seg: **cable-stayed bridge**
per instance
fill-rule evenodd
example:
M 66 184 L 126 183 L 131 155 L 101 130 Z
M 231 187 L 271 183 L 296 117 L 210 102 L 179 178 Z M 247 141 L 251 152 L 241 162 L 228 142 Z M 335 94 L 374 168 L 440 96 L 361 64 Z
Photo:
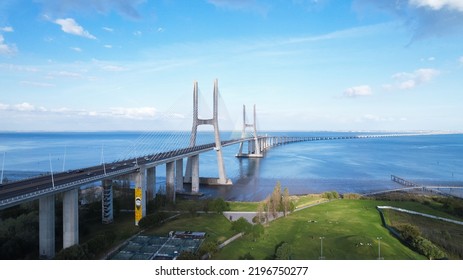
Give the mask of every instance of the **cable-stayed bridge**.
M 147 201 L 154 197 L 156 185 L 156 166 L 165 165 L 166 173 L 166 193 L 169 200 L 175 202 L 176 192 L 183 191 L 184 184 L 191 184 L 191 193 L 199 193 L 200 184 L 221 185 L 232 185 L 233 183 L 227 175 L 222 152 L 223 147 L 235 145 L 239 145 L 236 157 L 247 158 L 263 157 L 265 150 L 281 145 L 305 141 L 315 141 L 403 136 L 411 134 L 393 134 L 327 137 L 307 137 L 259 136 L 257 130 L 255 105 L 253 113 L 253 123 L 248 123 L 246 116 L 246 110 L 243 106 L 243 120 L 241 137 L 223 141 L 220 137 L 218 110 L 218 84 L 215 80 L 213 95 L 213 110 L 212 117 L 208 119 L 200 118 L 198 111 L 198 86 L 195 81 L 193 92 L 193 123 L 188 146 L 157 152 L 147 153 L 141 156 L 137 155 L 110 163 L 103 163 L 98 165 L 66 171 L 8 183 L 0 184 L 0 210 L 14 206 L 28 201 L 39 200 L 39 254 L 45 258 L 52 258 L 55 253 L 55 202 L 57 193 L 63 195 L 63 249 L 79 243 L 78 214 L 78 191 L 81 186 L 100 181 L 103 188 L 102 203 L 102 223 L 111 223 L 113 219 L 113 194 L 112 181 L 129 178 L 135 182 L 135 223 L 145 216 Z M 199 172 L 199 155 L 214 150 L 217 158 L 217 170 L 218 176 L 214 178 L 201 178 Z M 198 127 L 203 125 L 213 126 L 214 132 L 214 139 L 212 143 L 197 144 Z M 247 128 L 253 129 L 250 133 L 245 132 Z M 187 160 L 185 170 L 183 163 Z

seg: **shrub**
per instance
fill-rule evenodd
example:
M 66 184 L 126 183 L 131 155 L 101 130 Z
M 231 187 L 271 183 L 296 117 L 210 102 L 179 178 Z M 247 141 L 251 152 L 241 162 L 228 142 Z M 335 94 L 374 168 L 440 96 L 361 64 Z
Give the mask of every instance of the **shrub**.
M 403 239 L 409 242 L 411 242 L 415 239 L 419 237 L 421 234 L 419 228 L 413 225 L 407 224 L 401 224 L 396 226 L 397 228 L 400 232 Z
M 291 247 L 287 242 L 283 242 L 276 248 L 275 255 L 275 259 L 280 260 L 287 260 L 291 259 Z
M 248 252 L 247 253 L 239 257 L 239 260 L 252 260 L 256 259 L 250 254 L 252 253 Z
M 333 199 L 338 199 L 340 197 L 338 192 L 334 191 L 330 191 L 332 192 L 324 192 L 322 195 L 322 197 L 330 200 Z
M 413 247 L 417 249 L 417 251 L 426 256 L 429 260 L 436 259 L 441 259 L 445 258 L 445 253 L 439 248 L 430 241 L 420 236 L 413 240 L 412 245 Z
M 362 199 L 362 195 L 355 193 L 347 193 L 343 195 L 343 198 L 346 199 L 355 200 Z
M 138 224 L 140 228 L 144 229 L 152 226 L 156 226 L 160 224 L 167 216 L 164 212 L 156 212 L 156 213 L 148 215 L 144 217 L 140 220 Z
M 180 260 L 199 260 L 199 256 L 196 254 L 190 251 L 183 251 L 178 255 L 177 259 Z
M 88 259 L 86 250 L 86 246 L 82 246 L 77 244 L 62 250 L 56 255 L 54 259 L 59 260 L 81 260 Z

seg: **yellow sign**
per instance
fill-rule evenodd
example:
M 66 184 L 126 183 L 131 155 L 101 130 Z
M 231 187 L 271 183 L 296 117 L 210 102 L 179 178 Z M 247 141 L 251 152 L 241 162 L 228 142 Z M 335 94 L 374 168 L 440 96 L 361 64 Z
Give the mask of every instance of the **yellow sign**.
M 139 226 L 138 225 L 138 223 L 142 218 L 142 188 L 135 187 L 135 225 Z

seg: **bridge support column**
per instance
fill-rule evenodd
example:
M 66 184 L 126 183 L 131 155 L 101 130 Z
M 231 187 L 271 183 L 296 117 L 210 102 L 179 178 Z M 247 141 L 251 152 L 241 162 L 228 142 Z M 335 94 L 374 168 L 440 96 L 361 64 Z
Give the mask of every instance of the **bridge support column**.
M 191 165 L 191 191 L 194 193 L 198 193 L 199 191 L 199 155 L 194 156 L 190 157 Z
M 52 259 L 55 255 L 55 195 L 51 195 L 39 199 L 39 252 L 40 258 L 45 259 Z
M 222 146 L 220 138 L 220 134 L 218 124 L 218 82 L 216 79 L 214 83 L 213 98 L 213 117 L 210 119 L 200 119 L 198 115 L 198 86 L 197 82 L 194 83 L 193 100 L 193 123 L 191 136 L 190 141 L 190 147 L 194 147 L 196 144 L 197 127 L 201 125 L 212 125 L 214 129 L 215 146 L 214 150 L 216 151 L 217 159 L 218 166 L 219 178 L 215 178 L 207 180 L 207 183 L 213 185 L 232 185 L 231 181 L 226 175 L 222 152 Z M 187 163 L 187 167 L 191 165 L 191 163 Z M 187 159 L 190 161 L 191 158 Z
M 166 192 L 167 200 L 171 202 L 175 203 L 175 162 L 169 162 L 167 163 L 166 164 Z
M 147 191 L 148 195 L 147 199 L 150 200 L 155 198 L 156 194 L 156 167 L 152 167 L 147 169 L 146 180 L 147 178 Z
M 74 188 L 74 189 L 64 192 L 63 197 L 63 249 L 70 247 L 79 243 L 79 239 L 78 206 L 78 188 Z
M 243 142 L 240 143 L 239 151 L 236 157 L 243 157 L 247 158 L 254 157 L 263 157 L 262 152 L 263 143 L 261 139 L 258 138 L 256 124 L 256 108 L 255 104 L 253 108 L 254 108 L 253 115 L 254 119 L 252 124 L 248 124 L 246 121 L 246 109 L 244 104 L 243 107 L 243 121 L 242 134 L 241 136 L 243 140 L 246 136 L 246 128 L 248 127 L 253 128 L 253 140 L 247 141 L 248 149 L 248 153 L 244 155 L 242 151 L 243 147 Z
M 103 180 L 102 183 L 102 223 L 104 224 L 108 224 L 113 222 L 113 193 L 112 180 Z
M 139 171 L 135 176 L 135 225 L 138 226 L 139 221 L 144 217 L 146 216 L 146 199 L 147 195 L 146 182 L 146 169 L 141 167 Z
M 184 190 L 183 183 L 183 159 L 179 159 L 175 161 L 175 190 L 182 191 Z

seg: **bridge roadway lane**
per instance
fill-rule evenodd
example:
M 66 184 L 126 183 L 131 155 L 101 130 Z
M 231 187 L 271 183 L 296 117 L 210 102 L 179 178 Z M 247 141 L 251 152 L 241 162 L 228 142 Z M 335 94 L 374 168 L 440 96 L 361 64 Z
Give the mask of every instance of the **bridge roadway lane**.
M 7 208 L 29 200 L 31 200 L 54 193 L 65 191 L 79 186 L 93 182 L 111 178 L 136 172 L 142 166 L 147 168 L 159 165 L 179 159 L 192 156 L 215 149 L 215 143 L 201 145 L 174 150 L 110 163 L 100 165 L 61 172 L 53 174 L 53 181 L 50 173 L 46 175 L 36 177 L 4 184 L 0 184 L 0 209 Z M 249 140 L 250 139 L 238 139 L 234 140 L 222 141 L 222 146 L 226 146 Z

